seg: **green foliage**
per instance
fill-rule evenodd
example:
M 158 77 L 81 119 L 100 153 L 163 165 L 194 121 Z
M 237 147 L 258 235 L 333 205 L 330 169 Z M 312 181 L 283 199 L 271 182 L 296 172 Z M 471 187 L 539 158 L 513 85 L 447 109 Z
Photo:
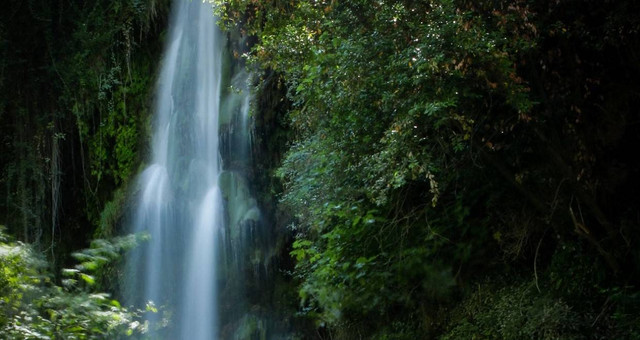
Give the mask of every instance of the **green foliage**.
M 417 226 L 399 226 L 397 221 L 389 221 L 376 210 L 362 211 L 360 206 L 343 207 L 328 205 L 324 216 L 332 220 L 323 222 L 331 227 L 318 234 L 312 232 L 306 237 L 300 235 L 293 245 L 291 255 L 296 257 L 298 274 L 304 281 L 300 289 L 301 301 L 306 311 L 328 323 L 348 320 L 358 315 L 369 315 L 392 320 L 397 316 L 387 314 L 390 308 L 401 305 L 414 308 L 419 305 L 433 303 L 446 298 L 454 284 L 450 269 L 435 256 L 442 248 L 443 239 L 433 230 L 423 229 Z
M 111 339 L 145 333 L 149 325 L 142 321 L 142 312 L 130 310 L 121 306 L 119 302 L 110 298 L 108 294 L 94 291 L 92 287 L 95 281 L 92 275 L 110 261 L 119 257 L 122 250 L 132 247 L 136 243 L 135 236 L 124 237 L 113 241 L 98 240 L 93 243 L 91 248 L 78 253 L 74 256 L 82 262 L 71 269 L 66 269 L 62 272 L 66 278 L 61 286 L 56 285 L 47 269 L 47 264 L 32 248 L 24 244 L 11 242 L 5 237 L 4 230 L 0 230 L 0 333 L 4 337 L 15 339 Z
M 61 259 L 73 249 L 80 247 L 98 224 L 103 206 L 117 187 L 125 187 L 138 168 L 144 153 L 141 147 L 147 137 L 150 96 L 162 45 L 161 36 L 169 6 L 168 0 L 110 0 L 59 4 L 47 3 L 29 5 L 12 0 L 5 6 L 11 9 L 0 14 L 0 89 L 4 95 L 0 99 L 0 128 L 3 138 L 0 166 L 0 190 L 4 198 L 0 204 L 0 214 L 12 233 L 43 248 L 50 245 Z M 25 26 L 25 22 L 38 23 Z
M 110 237 L 117 234 L 118 226 L 122 218 L 122 216 L 125 210 L 128 197 L 127 192 L 125 188 L 121 188 L 113 192 L 113 198 L 104 204 L 104 207 L 101 213 L 97 231 L 95 237 L 100 238 Z
M 464 319 L 458 321 L 456 326 L 441 339 L 459 339 L 463 338 L 478 339 L 583 339 L 575 330 L 584 326 L 576 312 L 571 310 L 571 307 L 561 300 L 539 293 L 531 283 L 527 283 L 518 286 L 502 288 L 497 291 L 490 291 L 490 287 L 482 286 L 490 292 L 483 293 L 480 289 L 463 306 Z
M 78 285 L 93 286 L 96 282 L 95 277 L 104 277 L 103 270 L 111 270 L 109 264 L 120 259 L 122 252 L 134 248 L 139 242 L 148 239 L 147 235 L 141 234 L 114 238 L 108 241 L 103 239 L 96 239 L 91 242 L 90 248 L 71 254 L 79 263 L 72 268 L 63 270 L 63 274 L 66 278 L 63 282 L 68 289 Z
M 598 307 L 580 302 L 607 298 L 599 290 L 638 284 L 638 223 L 633 191 L 640 187 L 637 159 L 629 146 L 639 144 L 637 124 L 638 83 L 630 80 L 638 75 L 639 24 L 631 13 L 639 7 L 631 1 L 597 3 L 526 1 L 311 1 L 263 2 L 237 0 L 226 2 L 214 1 L 226 27 L 240 26 L 259 40 L 246 56 L 250 62 L 282 77 L 275 84 L 285 83 L 291 108 L 285 115 L 295 134 L 276 174 L 284 184 L 279 207 L 295 219 L 290 229 L 297 235 L 292 247 L 303 313 L 340 338 L 420 338 L 441 336 L 445 326 L 451 338 L 579 338 L 589 333 L 586 320 Z M 464 321 L 452 325 L 440 319 L 458 302 L 472 299 L 464 284 L 487 276 L 500 278 L 490 296 L 492 303 L 471 310 Z M 528 284 L 496 274 L 504 271 L 533 274 L 538 287 L 555 286 L 550 293 L 540 294 Z M 599 320 L 612 320 L 613 310 L 607 307 Z M 638 288 L 627 288 L 624 296 L 632 296 Z M 622 270 L 631 273 L 627 280 L 619 276 Z M 595 263 L 592 269 L 579 263 Z
M 284 74 L 294 108 L 288 117 L 300 137 L 287 154 L 278 173 L 287 185 L 282 200 L 283 206 L 299 220 L 298 239 L 291 254 L 298 260 L 297 272 L 302 282 L 300 294 L 304 306 L 310 314 L 330 324 L 348 323 L 357 324 L 373 315 L 392 322 L 425 305 L 436 305 L 448 296 L 454 284 L 452 267 L 468 261 L 470 247 L 451 238 L 469 229 L 468 209 L 455 204 L 434 209 L 439 201 L 463 202 L 441 194 L 458 179 L 451 175 L 470 153 L 474 123 L 485 109 L 476 104 L 487 90 L 502 96 L 512 113 L 532 108 L 525 87 L 510 79 L 514 56 L 504 52 L 510 47 L 499 33 L 490 31 L 483 22 L 474 22 L 470 12 L 460 12 L 452 2 L 407 4 L 401 2 L 365 4 L 361 2 L 338 3 L 300 2 L 295 6 L 256 8 L 255 13 L 273 14 L 265 18 L 256 15 L 255 20 L 262 20 L 260 32 L 261 43 L 254 48 L 253 60 Z M 504 85 L 494 88 L 486 84 L 488 78 Z M 443 254 L 452 254 L 450 261 L 443 261 Z M 535 45 L 521 43 L 523 51 Z M 478 235 L 477 243 L 487 236 Z

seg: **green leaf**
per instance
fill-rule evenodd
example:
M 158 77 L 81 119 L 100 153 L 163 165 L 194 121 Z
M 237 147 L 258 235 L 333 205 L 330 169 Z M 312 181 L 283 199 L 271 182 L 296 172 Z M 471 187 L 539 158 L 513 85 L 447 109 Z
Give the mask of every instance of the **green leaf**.
M 95 280 L 93 277 L 93 276 L 83 273 L 79 273 L 80 278 L 88 284 L 91 285 L 95 284 Z

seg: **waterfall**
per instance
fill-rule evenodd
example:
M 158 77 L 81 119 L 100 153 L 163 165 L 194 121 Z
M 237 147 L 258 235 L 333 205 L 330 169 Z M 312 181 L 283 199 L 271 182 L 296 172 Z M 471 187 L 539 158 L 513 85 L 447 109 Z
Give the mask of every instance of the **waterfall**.
M 131 214 L 131 231 L 148 233 L 149 241 L 134 250 L 127 260 L 127 272 L 124 287 L 125 300 L 140 307 L 150 300 L 171 314 L 170 326 L 152 337 L 161 339 L 208 340 L 221 338 L 220 313 L 221 289 L 235 300 L 227 303 L 237 318 L 242 318 L 242 292 L 237 283 L 242 276 L 243 238 L 238 236 L 248 234 L 240 228 L 254 228 L 261 214 L 252 195 L 243 169 L 250 160 L 248 111 L 250 101 L 246 87 L 247 75 L 233 62 L 227 49 L 227 40 L 217 28 L 210 4 L 199 1 L 179 0 L 174 3 L 166 47 L 156 90 L 151 163 L 139 177 L 135 196 L 137 202 Z M 221 148 L 223 143 L 225 149 L 223 158 Z

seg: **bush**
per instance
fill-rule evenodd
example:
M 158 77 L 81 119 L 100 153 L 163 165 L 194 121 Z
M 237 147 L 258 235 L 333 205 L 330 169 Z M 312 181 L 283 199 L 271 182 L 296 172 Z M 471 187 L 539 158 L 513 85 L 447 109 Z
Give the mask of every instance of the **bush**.
M 121 251 L 135 244 L 136 238 L 132 236 L 109 241 L 101 240 L 94 243 L 92 248 L 74 255 L 82 262 L 71 269 L 62 270 L 66 278 L 61 285 L 56 284 L 50 272 L 46 261 L 28 245 L 10 241 L 0 228 L 0 337 L 14 339 L 117 339 L 135 334 L 143 335 L 150 325 L 142 321 L 143 312 L 130 310 L 121 306 L 117 300 L 112 300 L 108 293 L 96 292 L 92 289 L 95 280 L 91 274 L 105 264 L 118 257 Z
M 481 289 L 461 305 L 462 317 L 450 331 L 442 339 L 581 339 L 576 331 L 580 322 L 579 316 L 575 313 L 567 303 L 562 300 L 537 291 L 532 283 L 525 283 L 517 285 L 483 293 Z M 488 286 L 482 289 L 490 289 Z

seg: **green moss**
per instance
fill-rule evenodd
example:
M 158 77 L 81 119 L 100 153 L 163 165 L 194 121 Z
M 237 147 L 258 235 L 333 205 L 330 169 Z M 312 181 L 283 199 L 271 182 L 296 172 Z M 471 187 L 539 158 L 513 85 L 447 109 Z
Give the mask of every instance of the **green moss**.
M 121 188 L 114 191 L 112 200 L 106 202 L 102 211 L 100 214 L 99 224 L 94 235 L 94 238 L 105 238 L 117 236 L 122 229 L 121 228 L 122 218 L 127 208 L 128 192 L 126 188 Z

